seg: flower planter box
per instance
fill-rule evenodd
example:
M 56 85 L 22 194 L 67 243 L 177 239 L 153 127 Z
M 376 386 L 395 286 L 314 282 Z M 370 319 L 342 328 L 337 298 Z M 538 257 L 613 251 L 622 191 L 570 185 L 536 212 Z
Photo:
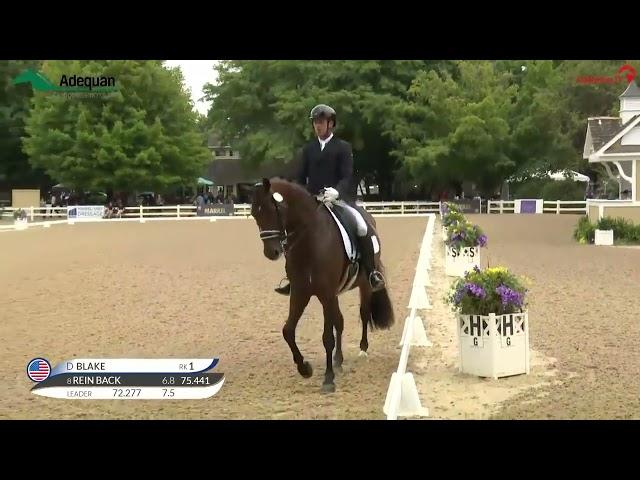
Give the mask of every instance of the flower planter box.
M 529 329 L 528 320 L 528 312 L 526 312 L 501 315 L 491 314 L 487 316 L 477 315 L 457 315 L 458 327 L 457 325 L 459 352 L 459 372 L 484 377 L 496 378 L 530 373 Z
M 14 222 L 14 228 L 17 230 L 23 230 L 28 228 L 28 220 L 29 219 L 26 218 L 22 219 L 15 219 Z
M 458 249 L 450 247 L 445 245 L 445 272 L 447 276 L 463 277 L 466 271 L 472 270 L 475 266 L 480 267 L 480 247 L 465 247 Z
M 613 246 L 614 240 L 613 230 L 601 230 L 595 229 L 595 237 L 594 241 L 595 245 Z

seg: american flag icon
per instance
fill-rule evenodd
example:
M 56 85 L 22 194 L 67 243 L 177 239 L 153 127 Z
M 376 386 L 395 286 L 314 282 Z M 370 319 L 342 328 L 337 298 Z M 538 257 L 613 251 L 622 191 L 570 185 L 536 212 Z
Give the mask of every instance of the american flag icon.
M 51 368 L 49 362 L 45 359 L 40 358 L 36 358 L 31 361 L 28 365 L 27 371 L 28 375 L 31 380 L 36 382 L 40 382 L 44 380 L 50 376 Z

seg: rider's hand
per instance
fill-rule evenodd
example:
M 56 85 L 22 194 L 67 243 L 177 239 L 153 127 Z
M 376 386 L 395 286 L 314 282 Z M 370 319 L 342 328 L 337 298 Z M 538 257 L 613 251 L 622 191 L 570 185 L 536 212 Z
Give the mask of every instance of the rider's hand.
M 332 187 L 328 187 L 324 189 L 323 194 L 323 201 L 327 201 L 332 202 L 338 199 L 339 195 L 339 192 L 334 188 Z

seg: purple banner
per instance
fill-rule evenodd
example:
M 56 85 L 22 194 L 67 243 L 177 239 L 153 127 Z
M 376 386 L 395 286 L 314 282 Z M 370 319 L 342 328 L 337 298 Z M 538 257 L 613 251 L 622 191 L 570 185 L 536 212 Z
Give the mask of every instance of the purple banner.
M 535 214 L 536 213 L 536 209 L 537 201 L 535 200 L 521 200 L 521 202 L 520 213 L 524 214 L 529 213 Z

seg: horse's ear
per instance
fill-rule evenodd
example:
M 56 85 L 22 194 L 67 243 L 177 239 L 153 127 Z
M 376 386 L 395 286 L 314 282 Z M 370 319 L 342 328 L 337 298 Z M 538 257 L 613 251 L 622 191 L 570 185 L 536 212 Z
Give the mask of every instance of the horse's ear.
M 265 192 L 269 192 L 271 187 L 270 180 L 267 178 L 263 178 L 263 186 L 265 190 Z

